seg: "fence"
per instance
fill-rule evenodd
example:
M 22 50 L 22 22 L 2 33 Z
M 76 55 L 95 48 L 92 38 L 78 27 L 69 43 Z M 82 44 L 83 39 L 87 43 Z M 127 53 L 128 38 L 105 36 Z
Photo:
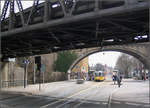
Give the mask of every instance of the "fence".
M 12 81 L 2 81 L 2 88 L 6 88 L 19 86 L 23 86 L 24 84 L 24 80 L 16 80 Z

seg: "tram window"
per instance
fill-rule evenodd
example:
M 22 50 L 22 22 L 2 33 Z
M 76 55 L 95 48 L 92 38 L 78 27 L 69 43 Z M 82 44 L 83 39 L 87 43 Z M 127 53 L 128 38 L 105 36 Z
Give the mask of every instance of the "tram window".
M 99 73 L 99 76 L 101 76 L 101 73 Z
M 97 73 L 95 73 L 95 76 L 99 76 L 99 74 Z

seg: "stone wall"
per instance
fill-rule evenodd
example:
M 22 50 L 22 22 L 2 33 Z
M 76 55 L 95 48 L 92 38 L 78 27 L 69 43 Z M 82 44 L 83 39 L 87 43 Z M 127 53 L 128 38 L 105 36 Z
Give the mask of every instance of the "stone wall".
M 24 69 L 21 67 L 17 67 L 19 66 L 14 63 L 16 62 L 1 62 L 0 77 L 0 83 L 1 81 L 0 85 L 1 87 L 5 87 L 18 86 L 20 85 L 21 86 L 23 85 L 23 81 Z
M 0 88 L 4 87 L 3 86 L 3 81 L 8 81 L 8 62 L 0 62 L 1 67 L 0 68 Z M 6 86 L 7 86 L 7 85 L 6 84 Z
M 106 51 L 117 51 L 131 55 L 137 58 L 138 59 L 144 64 L 145 68 L 149 69 L 150 71 L 150 43 L 148 42 L 144 43 L 136 44 L 120 45 L 105 46 L 101 48 L 100 47 L 90 48 L 89 48 L 82 54 L 80 56 L 72 65 L 68 71 L 68 72 L 71 71 L 76 64 L 86 57 L 88 57 L 88 56 L 97 52 Z
M 44 73 L 41 73 L 40 78 L 39 75 L 39 71 L 36 70 L 37 67 L 35 63 L 35 83 L 39 83 L 39 78 L 41 82 L 49 82 L 58 81 L 65 80 L 64 77 L 65 77 L 65 73 L 61 72 L 54 72 L 53 66 L 54 62 L 57 58 L 57 53 L 52 53 L 50 54 L 46 54 L 40 55 L 41 57 L 41 64 L 45 65 L 44 66 Z M 33 77 L 34 73 L 33 75 L 34 71 L 34 56 L 30 57 L 30 63 L 28 65 L 28 70 L 27 68 L 28 76 L 28 84 L 31 83 L 29 84 L 33 84 L 33 79 L 34 75 Z

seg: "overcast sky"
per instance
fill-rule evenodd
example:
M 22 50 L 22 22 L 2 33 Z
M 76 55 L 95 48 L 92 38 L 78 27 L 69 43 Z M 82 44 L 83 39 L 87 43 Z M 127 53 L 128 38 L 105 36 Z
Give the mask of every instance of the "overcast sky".
M 92 66 L 93 65 L 94 67 L 95 64 L 100 63 L 104 65 L 107 64 L 107 66 L 109 66 L 114 67 L 118 58 L 119 57 L 121 53 L 119 52 L 108 51 L 106 52 L 101 52 L 93 54 L 89 56 L 89 65 Z
M 23 9 L 25 9 L 32 6 L 33 4 L 33 0 L 21 0 L 22 6 L 23 4 Z M 1 13 L 3 8 L 4 2 L 4 0 L 1 1 L 1 0 L 0 1 L 1 3 L 0 2 Z M 15 1 L 15 12 L 18 12 L 18 6 L 16 2 L 16 0 Z M 40 0 L 39 3 L 41 3 L 45 0 Z M 9 10 L 9 6 L 8 8 L 7 12 Z M 7 15 L 8 17 L 8 14 Z

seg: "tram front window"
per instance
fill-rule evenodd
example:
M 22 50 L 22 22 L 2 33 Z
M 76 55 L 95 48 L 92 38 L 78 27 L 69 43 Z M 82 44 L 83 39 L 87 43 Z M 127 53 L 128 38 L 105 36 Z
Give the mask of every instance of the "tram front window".
M 99 75 L 99 73 L 95 73 L 95 76 L 98 77 Z
M 102 75 L 102 73 L 95 73 L 95 77 L 98 77 Z
M 99 76 L 101 76 L 101 73 L 99 73 Z

